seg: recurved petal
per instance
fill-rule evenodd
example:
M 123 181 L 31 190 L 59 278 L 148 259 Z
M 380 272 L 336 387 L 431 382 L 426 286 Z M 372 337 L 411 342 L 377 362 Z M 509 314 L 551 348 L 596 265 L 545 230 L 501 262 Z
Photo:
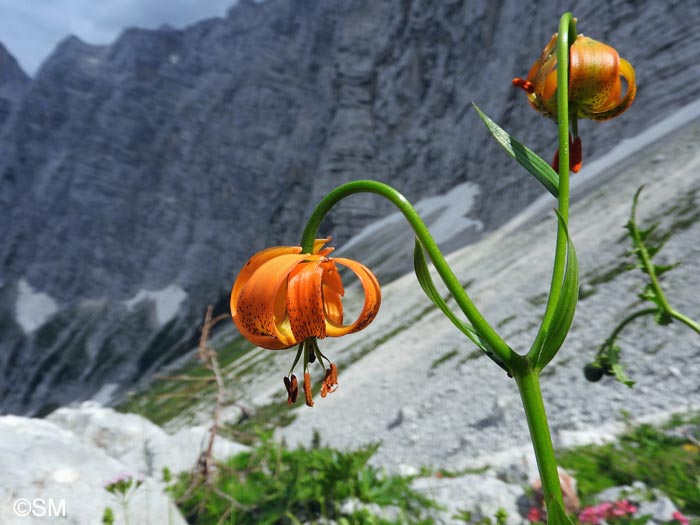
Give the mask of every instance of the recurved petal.
M 333 262 L 347 267 L 359 278 L 365 295 L 365 300 L 363 308 L 358 317 L 351 325 L 339 326 L 326 319 L 326 335 L 336 337 L 359 331 L 368 325 L 375 317 L 379 309 L 381 302 L 381 292 L 379 284 L 376 278 L 368 268 L 357 262 L 349 259 L 341 258 L 334 258 Z
M 236 316 L 236 304 L 240 293 L 243 288 L 255 271 L 266 262 L 282 255 L 291 254 L 298 254 L 302 251 L 301 247 L 295 246 L 277 246 L 265 249 L 253 255 L 240 271 L 232 288 L 230 303 L 230 308 L 232 316 Z
M 570 54 L 569 99 L 578 107 L 584 107 L 591 111 L 597 111 L 606 110 L 605 105 L 616 87 L 619 89 L 619 55 L 615 49 L 607 45 L 587 37 L 579 36 L 571 47 Z
M 310 256 L 302 254 L 282 254 L 262 264 L 250 277 L 240 291 L 235 306 L 233 319 L 237 327 L 245 337 L 261 346 L 272 349 L 286 348 L 299 343 L 291 330 L 286 310 L 287 306 L 287 279 L 291 271 Z M 252 340 L 261 336 L 273 338 L 282 344 L 268 345 L 261 344 Z
M 635 99 L 636 93 L 636 78 L 634 69 L 631 64 L 620 57 L 619 66 L 619 76 L 624 79 L 626 86 L 626 91 L 624 97 L 617 99 L 620 101 L 613 101 L 613 104 L 601 111 L 593 112 L 593 111 L 586 115 L 586 117 L 594 120 L 603 121 L 616 117 L 628 109 Z M 618 77 L 618 93 L 621 93 L 621 83 Z
M 311 337 L 325 338 L 326 334 L 322 289 L 322 283 L 323 269 L 321 260 L 315 255 L 316 259 L 299 264 L 292 271 L 289 276 L 286 298 L 286 306 L 291 330 L 296 340 L 301 341 Z
M 323 248 L 323 246 L 332 240 L 331 235 L 323 239 L 315 239 L 312 251 L 313 254 L 316 254 L 326 256 L 335 250 L 333 247 L 329 247 Z
M 331 324 L 338 326 L 342 325 L 343 319 L 343 311 L 342 298 L 344 295 L 344 288 L 338 271 L 333 260 L 329 260 L 322 263 L 323 270 L 322 285 L 323 300 L 325 317 L 329 320 Z

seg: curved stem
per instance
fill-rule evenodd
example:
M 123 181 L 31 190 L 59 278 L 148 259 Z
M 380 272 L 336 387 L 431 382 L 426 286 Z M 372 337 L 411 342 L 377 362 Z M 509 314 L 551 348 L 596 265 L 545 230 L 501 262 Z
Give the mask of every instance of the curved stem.
M 676 319 L 682 322 L 699 334 L 700 334 L 700 324 L 699 324 L 683 314 L 671 308 L 667 312 L 671 317 Z
M 628 324 L 640 317 L 647 315 L 651 315 L 656 314 L 659 310 L 656 308 L 648 308 L 637 311 L 631 314 L 621 321 L 615 329 L 607 339 L 603 345 L 603 347 L 610 346 L 614 343 L 619 334 L 624 328 Z
M 511 369 L 523 358 L 512 350 L 486 320 L 473 303 L 448 264 L 425 224 L 414 208 L 404 196 L 392 187 L 380 182 L 368 180 L 361 180 L 343 184 L 332 191 L 321 200 L 312 213 L 302 234 L 301 245 L 304 253 L 310 252 L 319 227 L 324 217 L 336 203 L 349 196 L 358 193 L 372 193 L 387 199 L 399 209 L 409 223 L 434 265 L 439 275 L 461 309 L 477 331 L 484 339 L 503 362 Z
M 558 224 L 554 264 L 550 289 L 542 323 L 527 357 L 535 364 L 538 361 L 542 345 L 556 308 L 563 282 L 566 267 L 567 247 L 567 236 L 565 228 L 568 223 L 569 205 L 569 159 L 570 155 L 569 140 L 569 123 L 570 119 L 568 98 L 569 52 L 570 45 L 576 38 L 576 32 L 575 21 L 571 12 L 566 12 L 560 19 L 557 43 L 557 98 L 559 165 L 558 200 L 558 210 L 565 224 Z

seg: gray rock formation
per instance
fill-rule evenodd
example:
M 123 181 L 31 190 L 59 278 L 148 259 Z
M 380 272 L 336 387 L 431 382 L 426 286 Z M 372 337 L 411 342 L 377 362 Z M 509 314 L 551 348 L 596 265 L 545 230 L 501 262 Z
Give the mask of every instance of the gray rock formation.
M 9 119 L 13 109 L 17 106 L 20 99 L 30 81 L 29 77 L 23 72 L 14 58 L 0 42 L 0 131 Z
M 271 243 L 296 243 L 310 205 L 338 183 L 362 177 L 392 182 L 411 199 L 437 194 L 467 180 L 480 191 L 469 215 L 484 226 L 466 233 L 460 242 L 471 240 L 503 223 L 542 190 L 521 174 L 488 137 L 469 104 L 476 100 L 487 113 L 548 158 L 554 152 L 554 124 L 535 115 L 509 80 L 525 74 L 555 28 L 566 2 L 548 0 L 537 7 L 516 1 L 332 0 L 321 2 L 270 0 L 261 4 L 240 0 L 225 19 L 206 20 L 184 29 L 127 30 L 109 46 L 91 46 L 71 36 L 60 44 L 30 83 L 2 49 L 0 54 L 0 160 L 0 411 L 37 414 L 64 403 L 95 396 L 109 400 L 187 350 L 208 302 L 226 306 L 226 293 L 239 267 L 252 252 Z M 588 160 L 700 94 L 699 39 L 694 29 L 700 21 L 700 6 L 694 1 L 608 3 L 598 0 L 579 7 L 580 31 L 613 44 L 638 69 L 639 99 L 624 118 L 606 124 L 582 123 L 585 153 Z M 375 198 L 353 198 L 333 212 L 323 228 L 340 242 L 389 210 Z

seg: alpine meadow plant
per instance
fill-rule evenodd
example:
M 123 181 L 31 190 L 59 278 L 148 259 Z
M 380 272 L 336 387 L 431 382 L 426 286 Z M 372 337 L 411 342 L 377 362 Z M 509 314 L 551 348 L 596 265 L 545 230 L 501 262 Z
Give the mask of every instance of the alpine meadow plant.
M 192 474 L 183 474 L 170 489 L 189 523 L 196 525 L 213 525 L 219 523 L 234 523 L 238 525 L 272 525 L 333 522 L 345 525 L 437 525 L 430 515 L 438 507 L 432 500 L 411 488 L 412 477 L 384 475 L 380 470 L 367 464 L 379 445 L 371 445 L 352 451 L 340 451 L 320 446 L 290 450 L 283 444 L 276 444 L 268 434 L 261 436 L 260 444 L 249 451 L 240 453 L 217 466 L 218 476 L 207 484 L 193 484 Z
M 135 474 L 124 472 L 107 481 L 104 485 L 104 489 L 112 495 L 122 508 L 123 516 L 125 525 L 129 525 L 129 502 L 133 495 L 141 486 L 144 482 L 144 476 L 140 474 Z M 103 521 L 114 520 L 112 509 L 107 507 L 103 516 Z
M 577 34 L 576 20 L 570 12 L 560 18 L 558 33 L 551 38 L 526 78 L 515 78 L 512 84 L 524 90 L 532 107 L 557 123 L 558 149 L 552 166 L 506 132 L 474 105 L 477 112 L 494 138 L 556 198 L 555 223 L 557 234 L 551 283 L 545 308 L 536 337 L 527 352 L 516 352 L 497 332 L 475 305 L 448 264 L 425 224 L 409 201 L 393 187 L 377 181 L 361 180 L 343 184 L 326 195 L 312 211 L 301 237 L 300 246 L 269 248 L 253 256 L 240 272 L 231 293 L 231 311 L 234 322 L 244 336 L 257 345 L 276 350 L 297 347 L 296 357 L 284 381 L 290 404 L 296 400 L 299 385 L 293 370 L 302 356 L 306 405 L 312 405 L 310 365 L 317 360 L 324 372 L 322 397 L 338 388 L 338 370 L 320 350 L 316 340 L 329 336 L 340 336 L 366 328 L 374 318 L 380 306 L 380 286 L 370 270 L 357 262 L 331 257 L 330 249 L 321 247 L 329 239 L 317 240 L 317 232 L 325 217 L 338 202 L 354 194 L 369 193 L 381 196 L 397 207 L 415 232 L 414 269 L 422 290 L 463 335 L 515 380 L 521 397 L 540 474 L 549 525 L 564 525 L 573 523 L 565 513 L 561 487 L 540 385 L 540 375 L 562 347 L 573 319 L 578 296 L 578 262 L 568 227 L 569 207 L 569 171 L 578 171 L 582 162 L 582 142 L 578 132 L 577 118 L 605 120 L 618 116 L 630 106 L 636 94 L 634 69 L 612 47 Z M 335 264 L 345 265 L 355 273 L 365 292 L 365 302 L 359 317 L 350 324 L 344 324 L 342 297 L 345 292 Z M 436 287 L 429 271 L 428 258 L 459 309 L 452 310 Z

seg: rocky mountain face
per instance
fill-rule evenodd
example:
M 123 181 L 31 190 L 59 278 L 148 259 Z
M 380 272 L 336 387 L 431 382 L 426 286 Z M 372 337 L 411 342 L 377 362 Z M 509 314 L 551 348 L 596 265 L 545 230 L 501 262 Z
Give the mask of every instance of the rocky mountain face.
M 477 193 L 468 215 L 475 225 L 460 237 L 463 244 L 504 223 L 542 190 L 517 171 L 488 136 L 471 108 L 472 101 L 547 158 L 554 152 L 554 124 L 535 115 L 509 80 L 525 74 L 555 28 L 566 2 L 546 0 L 534 12 L 530 4 L 512 1 L 330 0 L 320 2 L 273 0 L 258 4 L 242 0 L 222 19 L 207 20 L 184 29 L 127 30 L 110 46 L 91 46 L 72 36 L 62 42 L 30 81 L 4 49 L 0 49 L 0 276 L 0 412 L 40 414 L 57 405 L 94 396 L 107 401 L 188 349 L 207 304 L 216 303 L 226 309 L 226 294 L 238 269 L 251 253 L 267 244 L 296 243 L 310 206 L 328 190 L 349 179 L 368 178 L 391 182 L 410 199 L 438 194 L 467 181 Z M 700 95 L 700 41 L 694 29 L 700 21 L 700 5 L 692 1 L 610 3 L 595 0 L 578 8 L 579 31 L 612 44 L 637 68 L 638 100 L 624 118 L 607 124 L 583 123 L 584 153 L 589 160 Z M 375 198 L 354 198 L 336 208 L 323 228 L 341 242 L 390 210 Z

